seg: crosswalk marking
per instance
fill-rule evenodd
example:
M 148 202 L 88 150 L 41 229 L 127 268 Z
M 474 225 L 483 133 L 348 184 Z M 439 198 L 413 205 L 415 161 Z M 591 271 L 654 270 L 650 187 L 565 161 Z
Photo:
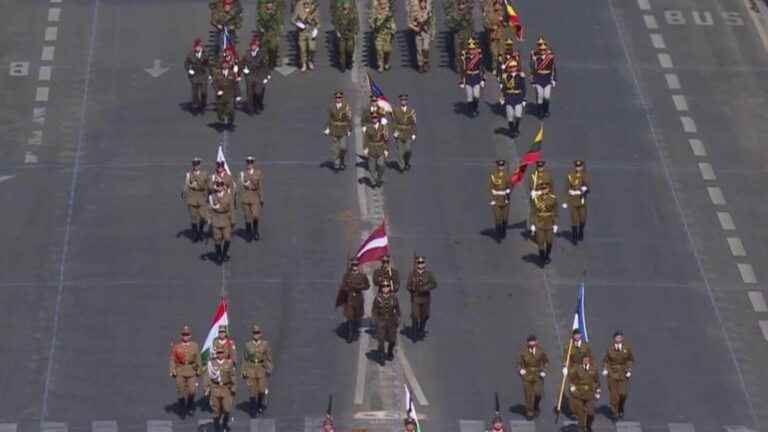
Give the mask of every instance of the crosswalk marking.
M 483 421 L 473 420 L 460 420 L 459 423 L 460 428 L 460 432 L 485 432 L 485 426 Z
M 510 432 L 536 432 L 536 425 L 533 421 L 517 420 L 509 420 Z
M 754 430 L 744 426 L 738 425 L 736 426 L 724 426 L 724 429 L 728 432 L 755 432 Z
M 274 419 L 265 419 L 252 419 L 250 422 L 250 432 L 275 432 L 276 428 Z
M 0 432 L 17 432 L 18 427 L 16 423 L 0 423 Z
M 91 432 L 118 432 L 118 427 L 116 421 L 93 421 L 91 425 Z
M 147 420 L 147 432 L 173 432 L 172 422 L 168 420 Z
M 43 422 L 41 428 L 41 432 L 68 432 L 68 427 L 66 423 L 58 422 Z
M 632 422 L 618 421 L 616 425 L 617 432 L 643 432 L 639 422 Z
M 668 426 L 670 432 L 695 432 L 695 430 L 692 424 L 690 423 L 669 423 Z

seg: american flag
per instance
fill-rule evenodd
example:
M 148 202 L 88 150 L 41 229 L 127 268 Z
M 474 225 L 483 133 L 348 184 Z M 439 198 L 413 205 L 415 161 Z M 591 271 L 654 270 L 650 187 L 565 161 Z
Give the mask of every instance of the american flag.
M 392 107 L 390 103 L 379 86 L 375 83 L 370 74 L 368 74 L 368 80 L 370 88 L 371 95 L 376 98 L 379 106 L 383 108 L 387 112 L 392 112 Z

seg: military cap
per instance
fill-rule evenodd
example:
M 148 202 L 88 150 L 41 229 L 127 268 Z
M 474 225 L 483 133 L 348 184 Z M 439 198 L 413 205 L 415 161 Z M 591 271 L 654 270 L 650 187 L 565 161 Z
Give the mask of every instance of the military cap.
M 506 161 L 502 159 L 500 159 L 496 161 L 496 165 L 499 167 L 504 167 L 506 165 Z
M 575 160 L 574 162 L 574 166 L 577 167 L 582 167 L 584 165 L 584 161 L 582 160 Z
M 224 354 L 225 352 L 226 351 L 222 348 L 217 348 L 216 350 L 216 354 Z
M 326 415 L 325 419 L 323 421 L 323 426 L 329 425 L 333 425 L 333 421 L 330 415 Z
M 252 329 L 252 333 L 255 333 L 260 334 L 261 332 L 261 330 L 259 326 L 257 325 L 253 325 Z
M 260 38 L 258 35 L 254 35 L 250 43 L 250 48 L 252 48 L 252 49 L 259 46 L 260 42 Z
M 352 266 L 355 266 L 359 265 L 359 260 L 355 257 L 354 257 L 349 260 L 349 261 Z
M 509 48 L 514 46 L 514 42 L 512 38 L 507 38 L 504 43 L 505 47 Z
M 468 48 L 472 49 L 473 48 L 477 48 L 477 42 L 474 38 L 470 37 L 467 44 Z
M 546 163 L 544 160 L 538 160 L 536 163 L 536 167 L 544 167 Z
M 624 336 L 624 334 L 622 330 L 617 330 L 613 335 L 614 338 L 618 336 Z
M 219 333 L 223 332 L 227 332 L 227 326 L 225 325 L 221 325 L 218 327 L 218 331 Z
M 375 111 L 371 113 L 371 117 L 372 119 L 376 119 L 380 118 L 380 113 L 379 115 L 378 111 Z
M 181 329 L 181 335 L 190 335 L 191 333 L 191 329 L 189 325 L 184 325 Z
M 192 164 L 193 166 L 197 166 L 201 164 L 202 161 L 201 158 L 197 157 L 194 157 L 192 160 Z
M 224 167 L 224 161 L 218 161 L 218 159 L 216 162 L 216 166 L 219 167 Z
M 579 329 L 577 328 L 572 331 L 572 335 L 581 334 L 582 334 L 582 331 Z
M 542 46 L 542 45 L 545 46 L 547 45 L 547 41 L 543 38 L 543 35 L 540 35 L 536 42 L 537 45 Z
M 338 90 L 334 93 L 334 97 L 337 98 L 342 98 L 344 95 L 343 91 L 339 90 Z
M 193 43 L 193 49 L 202 48 L 203 46 L 203 44 L 202 39 L 198 38 L 196 38 Z
M 536 341 L 538 340 L 536 336 L 532 334 L 527 337 L 527 342 L 531 342 Z
M 503 420 L 501 416 L 502 415 L 497 414 L 493 417 L 492 422 L 492 424 L 502 423 L 503 425 Z
M 416 263 L 419 264 L 425 264 L 426 260 L 424 256 L 417 256 L 416 259 Z
M 390 256 L 391 255 L 388 254 L 384 255 L 381 259 L 382 262 L 389 262 L 390 260 Z
M 416 422 L 414 419 L 410 417 L 406 417 L 406 418 L 404 421 L 405 426 L 412 425 L 416 426 Z
M 252 156 L 248 156 L 246 159 L 246 164 L 253 164 L 255 160 L 256 159 Z
M 408 95 L 406 94 L 400 94 L 399 96 L 399 100 L 403 101 L 404 100 L 408 100 Z
M 509 67 L 516 70 L 517 69 L 519 68 L 519 65 L 517 61 L 513 59 L 512 58 L 509 62 Z

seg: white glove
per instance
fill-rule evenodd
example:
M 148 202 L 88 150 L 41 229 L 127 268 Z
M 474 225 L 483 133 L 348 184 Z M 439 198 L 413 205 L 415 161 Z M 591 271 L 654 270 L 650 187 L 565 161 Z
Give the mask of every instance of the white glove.
M 595 399 L 600 399 L 601 394 L 601 390 L 599 389 L 598 388 L 595 395 Z
M 519 372 L 520 375 L 522 376 L 526 374 L 527 373 L 525 369 L 520 369 Z
M 337 31 L 336 34 L 338 38 L 341 38 L 341 36 L 340 32 Z
M 464 83 L 460 83 L 459 86 L 459 87 L 463 89 L 464 87 L 465 89 L 465 85 Z
M 218 90 L 220 91 L 217 91 L 217 96 L 221 96 L 223 95 L 223 91 L 222 90 Z
M 532 233 L 536 231 L 536 227 L 535 225 L 531 225 L 530 228 L 530 230 Z
M 555 88 L 556 86 L 556 81 L 552 81 L 552 88 Z
M 480 83 L 480 87 L 483 88 L 485 87 L 485 80 L 482 80 Z
M 389 151 L 386 151 L 385 149 L 384 153 L 384 157 L 387 158 L 389 157 Z
M 311 34 L 311 36 L 314 40 L 317 37 L 318 33 L 318 28 L 314 28 Z
M 581 195 L 581 191 L 575 190 L 570 190 L 568 191 L 569 195 L 574 196 Z
M 194 75 L 195 73 L 196 72 L 192 69 L 189 69 L 188 72 L 189 75 Z
M 398 131 L 394 131 L 393 134 L 394 137 L 398 137 L 399 136 L 399 132 Z
M 365 153 L 363 154 L 367 156 L 369 152 L 369 151 L 366 147 L 363 152 Z
M 266 85 L 269 79 L 267 78 L 266 78 L 261 82 Z
M 296 21 L 295 24 L 297 28 L 302 29 L 302 30 L 306 28 L 306 26 L 303 22 L 299 21 Z
M 583 192 L 586 192 L 588 190 L 587 186 L 583 186 L 579 189 Z
M 489 205 L 493 206 L 497 203 L 495 201 L 490 201 Z
M 237 101 L 235 102 L 239 102 L 243 99 L 241 98 L 243 97 L 237 96 L 235 100 Z
M 326 128 L 323 132 L 323 134 L 328 135 L 329 135 L 330 131 L 329 128 Z
M 388 124 L 388 119 L 386 117 L 382 117 L 381 120 L 381 124 L 385 126 Z
M 250 71 L 248 67 L 244 67 L 243 71 L 245 74 L 249 74 L 250 72 Z
M 499 97 L 499 101 L 498 99 L 499 105 L 504 105 L 504 99 L 503 97 Z
M 626 378 L 630 378 L 632 374 L 630 371 L 627 371 L 625 375 Z
M 348 129 L 347 134 L 348 137 L 351 136 L 351 130 L 350 132 Z
M 545 371 L 541 371 L 539 374 L 541 378 L 544 378 L 546 376 L 546 372 Z
M 570 392 L 572 392 L 572 393 L 576 391 L 576 387 L 573 385 L 571 385 L 570 388 Z
M 557 225 L 553 225 L 553 232 L 556 233 L 557 233 L 558 229 L 558 226 Z
M 562 370 L 562 374 L 565 375 L 567 374 L 567 367 L 563 367 Z
M 603 369 L 602 374 L 603 376 L 607 376 L 608 375 L 608 371 L 605 369 Z
M 411 137 L 412 140 L 415 140 L 416 139 L 416 135 L 414 133 Z
M 532 199 L 534 198 L 538 195 L 537 191 L 534 190 L 530 192 L 530 195 Z
M 568 204 L 567 203 L 563 203 L 562 206 L 563 209 L 568 208 Z

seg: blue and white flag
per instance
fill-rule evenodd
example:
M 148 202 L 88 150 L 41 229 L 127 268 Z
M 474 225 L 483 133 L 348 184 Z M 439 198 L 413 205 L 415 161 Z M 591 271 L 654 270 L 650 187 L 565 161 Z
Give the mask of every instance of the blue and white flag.
M 224 167 L 226 172 L 231 175 L 231 172 L 229 168 L 221 145 L 219 145 L 217 155 L 217 159 L 216 157 L 217 162 L 223 162 Z
M 587 331 L 585 310 L 584 301 L 584 297 L 585 289 L 583 281 L 578 289 L 577 303 L 575 311 L 572 329 L 573 330 L 579 329 L 582 334 L 583 340 L 588 343 L 588 335 Z
M 368 74 L 368 78 L 371 95 L 377 99 L 377 104 L 383 109 L 390 114 L 393 111 L 390 103 L 379 86 L 374 82 L 370 74 Z

